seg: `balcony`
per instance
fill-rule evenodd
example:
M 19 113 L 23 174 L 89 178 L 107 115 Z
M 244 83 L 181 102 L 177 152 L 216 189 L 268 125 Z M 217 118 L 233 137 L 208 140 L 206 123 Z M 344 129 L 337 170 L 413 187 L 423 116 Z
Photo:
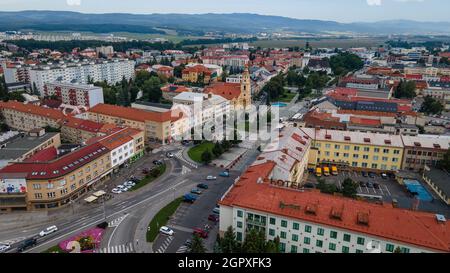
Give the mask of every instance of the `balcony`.
M 249 224 L 258 226 L 262 227 L 266 227 L 266 222 L 264 221 L 251 219 L 247 218 L 246 221 L 247 226 Z

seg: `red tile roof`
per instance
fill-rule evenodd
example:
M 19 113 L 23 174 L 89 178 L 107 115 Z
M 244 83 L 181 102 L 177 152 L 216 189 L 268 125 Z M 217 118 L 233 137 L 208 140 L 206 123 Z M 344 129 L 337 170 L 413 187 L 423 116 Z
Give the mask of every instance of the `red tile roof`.
M 57 149 L 54 147 L 49 147 L 49 148 L 39 151 L 31 157 L 23 161 L 26 162 L 45 162 L 50 161 L 56 158 L 57 156 Z
M 151 112 L 133 108 L 119 106 L 106 104 L 98 104 L 90 109 L 89 112 L 111 116 L 118 117 L 125 119 L 137 121 L 142 122 L 148 121 L 163 122 L 171 120 L 171 111 L 163 112 Z
M 33 163 L 25 162 L 17 163 L 7 166 L 0 170 L 0 177 L 3 175 L 14 175 L 23 176 L 29 179 L 37 180 L 40 179 L 49 179 L 58 178 L 69 173 L 94 160 L 110 152 L 106 147 L 99 143 L 95 143 L 91 145 L 86 146 L 64 156 L 48 162 Z
M 61 120 L 65 117 L 63 113 L 61 111 L 49 108 L 39 106 L 31 104 L 25 104 L 21 102 L 13 101 L 10 101 L 6 102 L 0 102 L 0 108 L 3 108 L 10 109 L 25 113 L 28 113 L 57 120 Z
M 353 117 L 350 117 L 350 124 L 364 125 L 373 126 L 381 126 L 381 122 L 380 120 L 372 119 L 363 118 L 355 117 L 351 116 Z
M 379 116 L 392 117 L 396 117 L 397 115 L 396 113 L 384 112 L 371 111 L 353 110 L 337 110 L 337 113 L 340 114 L 360 115 L 369 116 Z
M 217 95 L 219 95 L 227 99 L 227 100 L 231 100 L 239 97 L 241 93 L 241 85 L 238 83 L 231 83 L 217 82 L 206 87 L 204 93 L 211 93 Z
M 189 91 L 189 87 L 188 89 L 187 87 L 180 85 L 169 84 L 161 88 L 162 92 L 166 92 L 170 93 L 174 92 L 175 93 L 180 93 Z
M 206 67 L 202 65 L 196 65 L 194 66 L 185 68 L 182 72 L 183 74 L 187 74 L 192 72 L 199 73 L 203 73 L 207 75 L 209 75 L 213 73 Z
M 130 128 L 121 128 L 116 131 L 111 133 L 110 135 L 97 137 L 91 139 L 87 141 L 88 145 L 96 143 L 99 143 L 104 146 L 110 150 L 112 150 L 123 145 L 132 140 L 134 139 L 131 137 L 137 134 L 142 131 Z
M 274 166 L 272 162 L 262 164 L 249 167 L 239 180 L 219 203 L 225 206 L 234 206 L 274 214 L 293 219 L 297 219 L 314 223 L 384 238 L 390 240 L 418 246 L 439 251 L 450 252 L 450 225 L 446 223 L 438 223 L 434 214 L 394 208 L 388 205 L 379 205 L 347 198 L 324 194 L 314 190 L 301 192 L 297 190 L 271 185 L 267 177 Z M 341 212 L 341 220 L 330 217 L 330 213 L 337 210 Z M 368 224 L 358 223 L 358 219 L 362 215 L 368 220 Z M 315 214 L 308 213 L 306 207 L 314 207 Z M 293 206 L 280 206 L 281 203 Z M 257 183 L 259 181 L 264 183 Z
M 95 133 L 100 132 L 101 128 L 105 125 L 104 124 L 95 122 L 88 120 L 81 119 L 73 117 L 66 117 L 63 123 L 63 125 L 68 127 L 85 131 Z

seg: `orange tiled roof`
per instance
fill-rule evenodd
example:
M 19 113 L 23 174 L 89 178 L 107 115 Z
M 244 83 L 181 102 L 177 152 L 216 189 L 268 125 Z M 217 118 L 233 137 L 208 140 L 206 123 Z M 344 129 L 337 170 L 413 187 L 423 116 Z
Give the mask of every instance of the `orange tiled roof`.
M 3 108 L 15 110 L 20 112 L 32 114 L 44 117 L 53 119 L 57 121 L 62 119 L 66 116 L 60 111 L 55 109 L 47 108 L 31 104 L 25 104 L 21 102 L 15 101 L 9 101 L 7 102 L 0 102 L 0 108 Z
M 353 124 L 363 125 L 376 126 L 381 126 L 381 122 L 380 120 L 372 119 L 363 118 L 355 117 L 351 116 L 353 117 L 350 117 L 350 123 Z
M 90 109 L 89 112 L 122 118 L 142 122 L 149 121 L 162 122 L 171 121 L 171 111 L 161 113 L 159 112 L 151 112 L 133 108 L 119 106 L 106 104 L 98 104 Z
M 209 69 L 202 65 L 196 65 L 194 66 L 185 68 L 182 72 L 183 74 L 187 74 L 191 72 L 201 73 L 208 74 L 206 75 L 212 74 L 210 70 L 209 72 Z
M 391 240 L 445 252 L 450 252 L 450 225 L 446 223 L 438 223 L 434 214 L 394 208 L 388 205 L 379 205 L 347 198 L 323 194 L 315 190 L 301 192 L 297 190 L 271 185 L 267 177 L 273 167 L 273 161 L 249 167 L 239 180 L 220 202 L 221 205 L 238 207 L 270 213 L 293 219 L 298 219 L 322 225 L 349 230 L 356 232 L 384 238 Z M 334 219 L 330 217 L 331 210 L 339 210 L 341 214 L 341 219 Z M 359 216 L 367 219 L 367 225 L 358 223 Z M 305 207 L 314 207 L 315 214 L 308 213 Z M 264 183 L 257 183 L 260 177 Z M 281 203 L 294 206 L 280 206 Z
M 362 115 L 367 116 L 377 116 L 392 117 L 396 117 L 397 115 L 396 113 L 386 112 L 369 111 L 357 110 L 337 110 L 337 113 L 340 114 Z
M 221 96 L 228 100 L 231 100 L 239 97 L 241 93 L 241 85 L 238 83 L 230 83 L 218 82 L 213 84 L 212 84 L 205 88 L 205 93 L 210 93 Z

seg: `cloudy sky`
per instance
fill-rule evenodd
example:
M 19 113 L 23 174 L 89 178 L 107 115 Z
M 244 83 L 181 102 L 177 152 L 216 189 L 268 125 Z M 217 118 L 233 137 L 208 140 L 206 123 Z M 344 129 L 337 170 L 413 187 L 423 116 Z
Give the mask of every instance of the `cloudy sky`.
M 399 19 L 407 19 L 423 21 L 450 21 L 450 1 L 446 0 L 223 0 L 219 1 L 203 0 L 0 0 L 0 10 L 5 11 L 30 10 L 62 10 L 92 13 L 118 12 L 129 13 L 221 13 L 244 12 L 273 15 L 277 15 L 303 19 L 314 19 L 331 20 L 343 22 L 368 21 Z

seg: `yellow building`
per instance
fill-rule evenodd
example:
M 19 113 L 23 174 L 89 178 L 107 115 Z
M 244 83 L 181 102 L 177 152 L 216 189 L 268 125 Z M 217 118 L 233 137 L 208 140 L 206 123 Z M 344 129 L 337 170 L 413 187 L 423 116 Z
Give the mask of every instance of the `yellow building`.
M 182 72 L 182 77 L 183 81 L 194 83 L 198 83 L 200 82 L 206 84 L 210 83 L 210 82 L 212 78 L 212 72 L 206 67 L 202 65 L 196 65 L 194 66 L 185 68 Z
M 91 108 L 87 114 L 88 119 L 95 122 L 108 123 L 114 124 L 118 126 L 124 126 L 144 131 L 146 143 L 154 142 L 161 143 L 169 143 L 171 140 L 171 125 L 172 115 L 171 111 L 163 112 L 151 112 L 138 109 L 112 105 L 104 104 L 97 104 L 95 107 Z
M 309 163 L 316 162 L 317 165 L 330 166 L 337 166 L 341 168 L 382 172 L 395 171 L 401 169 L 403 157 L 403 145 L 401 137 L 396 135 L 367 133 L 358 132 L 327 130 L 318 130 L 307 128 L 301 129 L 308 133 L 313 140 L 312 146 L 317 149 L 311 149 Z

